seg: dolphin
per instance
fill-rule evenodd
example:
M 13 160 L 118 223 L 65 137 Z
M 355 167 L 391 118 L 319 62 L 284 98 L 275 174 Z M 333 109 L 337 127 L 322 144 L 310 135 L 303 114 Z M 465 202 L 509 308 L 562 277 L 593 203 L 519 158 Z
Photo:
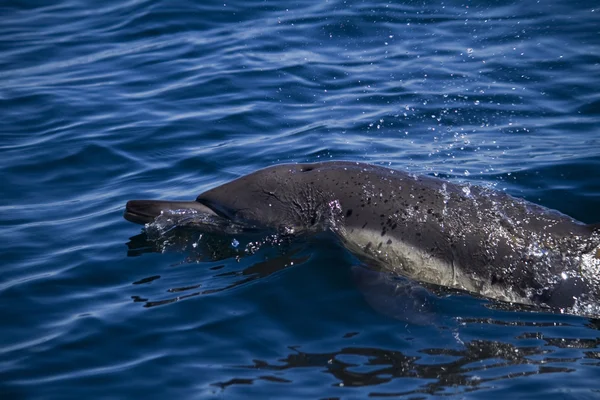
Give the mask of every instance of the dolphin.
M 418 176 L 389 168 L 356 162 L 331 161 L 327 162 L 276 165 L 254 172 L 202 193 L 193 201 L 132 200 L 127 203 L 124 218 L 132 222 L 146 224 L 165 213 L 190 213 L 202 217 L 190 219 L 192 227 L 202 231 L 238 232 L 246 230 L 269 229 L 292 235 L 323 231 L 330 231 L 341 240 L 345 247 L 373 268 L 425 283 L 469 292 L 500 301 L 548 307 L 565 312 L 580 313 L 597 306 L 600 295 L 600 225 L 587 225 L 561 213 L 485 187 L 458 184 L 427 176 Z

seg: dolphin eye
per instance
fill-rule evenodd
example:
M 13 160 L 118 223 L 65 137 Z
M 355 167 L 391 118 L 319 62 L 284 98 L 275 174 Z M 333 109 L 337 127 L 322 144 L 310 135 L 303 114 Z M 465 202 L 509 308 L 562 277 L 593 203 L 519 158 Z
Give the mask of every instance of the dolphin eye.
M 315 168 L 311 167 L 303 167 L 299 170 L 302 172 L 308 172 L 313 170 Z

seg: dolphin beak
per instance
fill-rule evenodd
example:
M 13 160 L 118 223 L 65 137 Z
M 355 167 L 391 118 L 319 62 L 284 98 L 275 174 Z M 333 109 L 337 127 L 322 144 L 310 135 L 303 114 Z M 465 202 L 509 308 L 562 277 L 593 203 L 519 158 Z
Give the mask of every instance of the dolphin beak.
M 131 222 L 139 224 L 145 224 L 151 222 L 165 211 L 170 211 L 189 209 L 202 213 L 210 215 L 217 215 L 212 209 L 196 201 L 173 201 L 151 200 L 129 200 L 126 205 L 126 209 L 124 213 L 124 218 Z

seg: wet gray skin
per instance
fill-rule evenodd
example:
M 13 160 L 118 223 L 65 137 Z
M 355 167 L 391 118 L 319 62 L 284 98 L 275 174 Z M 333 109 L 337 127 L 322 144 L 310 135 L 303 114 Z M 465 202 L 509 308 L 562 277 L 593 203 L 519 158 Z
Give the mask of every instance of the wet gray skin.
M 377 166 L 352 162 L 324 162 L 311 164 L 278 165 L 260 170 L 200 194 L 195 201 L 181 202 L 134 200 L 127 203 L 125 218 L 135 223 L 148 223 L 163 212 L 169 210 L 190 209 L 218 221 L 253 228 L 275 229 L 288 233 L 302 233 L 329 230 L 337 235 L 349 250 L 373 266 L 423 282 L 467 291 L 498 300 L 566 309 L 596 302 L 599 297 L 599 235 L 594 226 L 586 225 L 560 213 L 493 190 L 475 186 L 462 186 L 431 177 L 415 177 L 399 171 Z M 205 220 L 201 220 L 196 227 L 201 230 Z

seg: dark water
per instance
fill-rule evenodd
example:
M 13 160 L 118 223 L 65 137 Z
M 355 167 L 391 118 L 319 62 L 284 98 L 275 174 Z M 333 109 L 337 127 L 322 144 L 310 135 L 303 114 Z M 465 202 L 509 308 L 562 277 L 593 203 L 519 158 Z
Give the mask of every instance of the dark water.
M 440 297 L 432 314 L 416 316 L 390 296 L 386 301 L 392 314 L 373 309 L 353 281 L 355 258 L 337 244 L 319 237 L 292 244 L 263 236 L 261 250 L 244 258 L 228 239 L 170 232 L 154 242 L 121 217 L 127 198 L 193 198 L 197 193 L 256 169 L 277 163 L 345 159 L 375 163 L 455 180 L 491 185 L 589 222 L 600 222 L 600 8 L 598 2 L 584 0 L 396 2 L 356 1 L 127 1 L 87 2 L 70 0 L 5 2 L 0 7 L 0 156 L 2 266 L 0 273 L 0 398 L 363 398 L 368 396 L 486 398 L 600 398 L 600 321 L 581 317 L 519 310 L 463 294 Z

